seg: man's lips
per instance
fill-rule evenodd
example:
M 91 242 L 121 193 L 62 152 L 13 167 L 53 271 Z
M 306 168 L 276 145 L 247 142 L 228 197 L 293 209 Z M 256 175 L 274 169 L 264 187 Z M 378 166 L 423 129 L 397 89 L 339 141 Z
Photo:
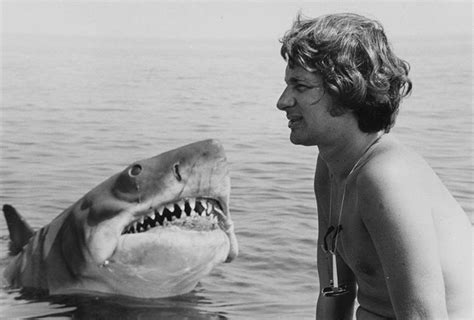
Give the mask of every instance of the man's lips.
M 303 117 L 298 115 L 287 115 L 288 123 L 288 127 L 291 129 L 296 127 L 303 119 Z

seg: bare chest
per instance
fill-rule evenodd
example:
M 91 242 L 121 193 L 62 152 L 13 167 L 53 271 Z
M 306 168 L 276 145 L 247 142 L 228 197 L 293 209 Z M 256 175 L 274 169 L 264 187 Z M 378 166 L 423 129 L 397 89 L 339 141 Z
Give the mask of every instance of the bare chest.
M 359 198 L 354 184 L 349 182 L 346 186 L 332 186 L 332 191 L 329 185 L 323 186 L 317 191 L 318 209 L 318 214 L 322 227 L 326 226 L 326 230 L 331 226 L 339 226 L 340 231 L 335 235 L 336 239 L 332 239 L 330 235 L 326 240 L 332 242 L 336 251 L 353 272 L 360 286 L 362 281 L 371 287 L 385 283 L 381 264 L 377 255 L 375 247 L 361 217 Z

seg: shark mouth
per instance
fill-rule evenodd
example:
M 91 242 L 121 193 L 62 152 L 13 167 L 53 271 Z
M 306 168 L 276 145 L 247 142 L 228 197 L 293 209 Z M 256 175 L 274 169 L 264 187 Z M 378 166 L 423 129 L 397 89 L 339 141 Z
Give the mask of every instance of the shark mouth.
M 153 228 L 162 227 L 177 226 L 186 229 L 202 231 L 209 231 L 219 228 L 219 217 L 224 217 L 224 213 L 220 204 L 217 200 L 208 198 L 191 198 L 189 199 L 183 199 L 174 203 L 169 203 L 158 208 L 135 220 L 123 229 L 122 235 L 140 233 L 145 232 Z

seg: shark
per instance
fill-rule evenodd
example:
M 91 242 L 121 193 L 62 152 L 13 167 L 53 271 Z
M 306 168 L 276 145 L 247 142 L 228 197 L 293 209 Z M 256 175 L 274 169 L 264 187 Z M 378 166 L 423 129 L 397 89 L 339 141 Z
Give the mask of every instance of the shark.
M 105 180 L 61 213 L 48 224 L 34 231 L 12 205 L 4 204 L 3 209 L 10 236 L 10 251 L 13 257 L 4 271 L 4 277 L 11 288 L 30 288 L 42 290 L 52 295 L 92 294 L 154 299 L 179 295 L 192 291 L 200 280 L 207 275 L 220 263 L 232 261 L 238 254 L 238 245 L 229 209 L 230 187 L 229 170 L 223 146 L 218 140 L 210 139 L 189 144 L 131 164 L 122 171 Z

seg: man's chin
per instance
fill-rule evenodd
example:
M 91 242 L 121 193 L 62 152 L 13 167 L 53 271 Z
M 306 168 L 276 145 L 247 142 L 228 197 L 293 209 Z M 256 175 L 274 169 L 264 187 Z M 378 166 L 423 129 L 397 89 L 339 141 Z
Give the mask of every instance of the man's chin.
M 305 145 L 302 140 L 298 137 L 297 137 L 292 134 L 290 136 L 290 140 L 292 144 L 297 145 Z
M 314 142 L 296 135 L 292 132 L 290 135 L 290 139 L 291 143 L 295 145 L 310 146 L 314 146 L 315 144 Z

